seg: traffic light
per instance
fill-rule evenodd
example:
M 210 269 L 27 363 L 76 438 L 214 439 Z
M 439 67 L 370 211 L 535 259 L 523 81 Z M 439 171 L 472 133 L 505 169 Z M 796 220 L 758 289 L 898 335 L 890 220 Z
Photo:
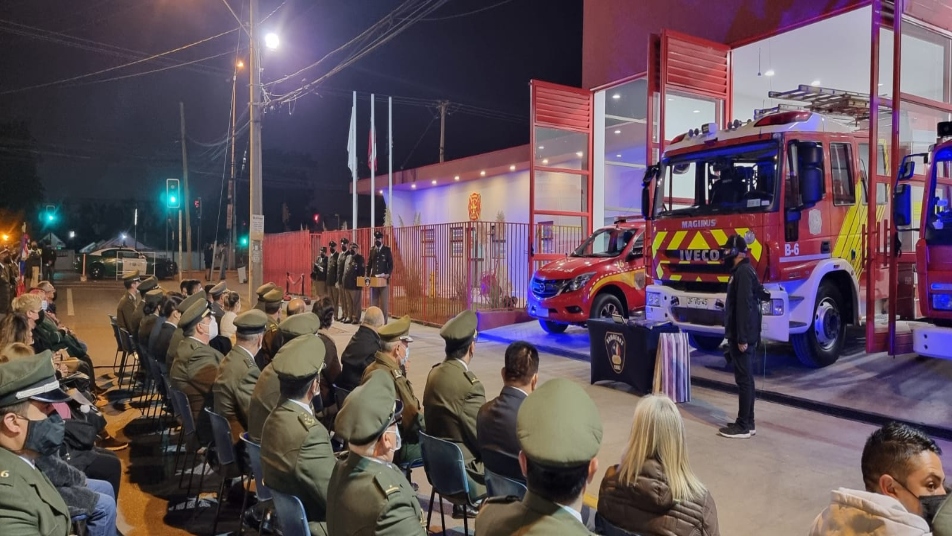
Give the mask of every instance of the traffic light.
M 56 220 L 56 209 L 55 205 L 47 204 L 43 212 L 40 216 L 40 220 L 45 224 L 53 224 Z
M 168 209 L 179 209 L 181 206 L 181 202 L 180 181 L 176 178 L 168 178 L 166 184 L 166 204 Z
M 319 213 L 314 213 L 313 217 L 313 221 L 315 225 L 319 225 L 321 217 Z
M 244 235 L 239 238 L 239 245 L 243 247 L 247 247 L 248 245 L 248 235 Z

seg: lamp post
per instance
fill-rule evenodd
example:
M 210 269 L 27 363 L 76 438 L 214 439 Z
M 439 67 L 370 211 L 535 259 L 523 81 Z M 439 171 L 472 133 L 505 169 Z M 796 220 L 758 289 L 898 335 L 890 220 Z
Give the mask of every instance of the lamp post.
M 261 118 L 260 99 L 261 95 L 259 46 L 256 28 L 258 13 L 258 0 L 250 0 L 249 11 L 249 30 L 250 52 L 249 56 L 250 92 L 250 132 L 249 136 L 250 154 L 249 182 L 250 186 L 250 212 L 249 255 L 249 299 L 253 299 L 255 290 L 263 283 L 262 267 L 263 249 L 262 178 L 261 151 Z

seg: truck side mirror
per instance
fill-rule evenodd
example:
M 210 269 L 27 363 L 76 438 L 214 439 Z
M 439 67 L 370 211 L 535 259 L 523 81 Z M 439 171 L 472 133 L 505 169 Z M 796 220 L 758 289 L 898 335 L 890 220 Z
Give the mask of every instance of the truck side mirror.
M 909 159 L 908 155 L 904 159 L 900 167 L 898 178 L 899 181 L 911 179 L 914 175 L 915 169 L 915 162 Z
M 911 184 L 905 183 L 899 183 L 895 188 L 893 197 L 894 205 L 894 212 L 893 216 L 896 226 L 907 226 L 911 225 L 912 215 L 911 195 L 912 189 Z M 909 165 L 913 162 L 907 162 Z M 906 168 L 904 163 L 903 168 Z
M 646 220 L 651 219 L 651 194 L 650 184 L 657 178 L 659 171 L 659 166 L 656 164 L 647 167 L 643 179 L 641 203 L 642 217 Z
M 798 142 L 797 148 L 801 201 L 805 209 L 811 207 L 823 199 L 825 192 L 825 178 L 823 166 L 823 146 L 816 142 Z

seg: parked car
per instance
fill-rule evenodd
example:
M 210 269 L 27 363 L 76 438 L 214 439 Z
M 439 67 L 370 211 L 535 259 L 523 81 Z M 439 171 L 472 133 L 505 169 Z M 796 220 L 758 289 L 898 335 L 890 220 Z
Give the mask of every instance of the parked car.
M 534 274 L 530 284 L 527 309 L 529 315 L 537 319 L 547 333 L 563 333 L 570 324 L 584 326 L 589 318 L 609 318 L 616 314 L 627 318 L 631 311 L 644 307 L 645 297 L 644 221 L 620 218 L 614 225 L 597 230 L 566 258 L 546 264 Z
M 144 275 L 154 275 L 159 279 L 165 279 L 173 277 L 178 271 L 176 263 L 168 258 L 143 253 L 127 248 L 104 248 L 78 257 L 76 261 L 77 271 L 83 272 L 83 259 L 85 259 L 85 274 L 92 279 L 117 278 L 127 273 L 137 270 Z

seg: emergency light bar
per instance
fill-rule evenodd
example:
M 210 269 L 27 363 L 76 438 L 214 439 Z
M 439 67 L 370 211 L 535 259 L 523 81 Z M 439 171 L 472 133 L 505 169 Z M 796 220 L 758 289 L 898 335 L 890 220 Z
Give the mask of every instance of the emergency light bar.
M 811 116 L 813 112 L 805 111 L 786 111 L 765 116 L 757 121 L 754 126 L 757 127 L 763 127 L 780 125 L 808 120 Z

